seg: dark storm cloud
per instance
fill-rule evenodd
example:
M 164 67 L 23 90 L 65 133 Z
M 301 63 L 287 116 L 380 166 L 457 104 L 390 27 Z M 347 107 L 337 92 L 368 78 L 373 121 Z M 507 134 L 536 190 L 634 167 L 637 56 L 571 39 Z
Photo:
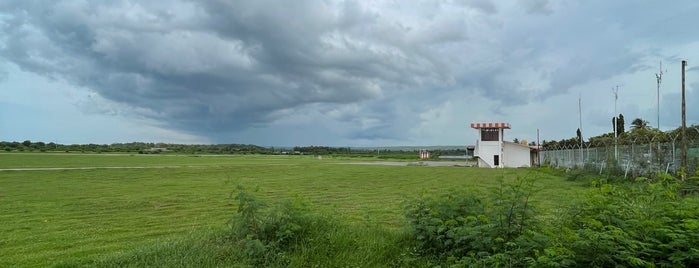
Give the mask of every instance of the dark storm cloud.
M 27 1 L 0 1 L 0 58 L 28 71 L 88 89 L 125 110 L 106 113 L 128 113 L 155 120 L 171 128 L 223 140 L 234 130 L 269 127 L 271 123 L 292 118 L 313 121 L 313 115 L 346 128 L 336 131 L 346 139 L 401 139 L 419 118 L 420 113 L 454 96 L 482 95 L 495 102 L 494 109 L 544 101 L 552 96 L 568 93 L 573 87 L 633 72 L 643 68 L 646 57 L 658 51 L 653 44 L 694 37 L 662 32 L 663 40 L 655 40 L 659 21 L 669 29 L 679 25 L 691 25 L 691 17 L 669 17 L 655 4 L 642 5 L 604 1 L 576 2 L 558 2 L 543 0 L 523 0 L 513 3 L 483 0 L 422 1 L 223 1 Z M 310 114 L 294 118 L 288 115 L 301 112 Z M 697 10 L 695 5 L 685 9 Z
M 424 44 L 442 42 L 439 35 L 421 41 L 419 35 L 402 34 L 400 23 L 376 25 L 377 16 L 350 1 L 336 5 L 313 1 L 274 2 L 266 1 L 239 2 L 215 1 L 162 3 L 98 2 L 45 2 L 17 1 L 4 3 L 2 8 L 7 17 L 3 20 L 2 31 L 6 36 L 1 52 L 2 57 L 29 71 L 66 80 L 90 88 L 109 100 L 150 111 L 147 116 L 184 130 L 202 132 L 236 129 L 268 121 L 274 111 L 315 103 L 343 104 L 379 98 L 388 87 L 395 88 L 405 87 L 440 77 L 439 62 L 422 48 Z M 460 37 L 448 33 L 444 36 L 452 39 Z

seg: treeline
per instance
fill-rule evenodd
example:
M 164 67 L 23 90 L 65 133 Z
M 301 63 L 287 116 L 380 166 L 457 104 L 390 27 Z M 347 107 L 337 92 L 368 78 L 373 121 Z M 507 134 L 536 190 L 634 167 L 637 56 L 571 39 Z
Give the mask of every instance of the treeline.
M 28 140 L 21 142 L 0 142 L 0 149 L 7 152 L 84 152 L 107 153 L 130 153 L 149 154 L 170 153 L 193 154 L 273 154 L 276 152 L 274 148 L 268 148 L 255 145 L 245 144 L 225 144 L 203 145 L 170 144 L 164 143 L 147 143 L 141 142 L 105 144 L 75 144 L 69 145 L 59 144 L 51 142 L 47 143 L 43 142 L 34 142 Z
M 0 150 L 7 152 L 80 152 L 103 153 L 128 153 L 151 154 L 164 154 L 168 153 L 181 154 L 279 154 L 288 155 L 292 154 L 303 155 L 327 155 L 350 156 L 375 156 L 381 158 L 392 158 L 417 159 L 419 154 L 418 150 L 407 151 L 401 150 L 361 148 L 317 146 L 299 146 L 291 148 L 264 147 L 248 144 L 223 144 L 201 145 L 135 142 L 129 143 L 99 144 L 77 144 L 67 145 L 50 142 L 34 142 L 28 140 L 21 142 L 0 142 Z M 455 149 L 451 150 L 430 150 L 431 158 L 436 158 L 441 155 L 466 155 L 466 149 Z
M 324 155 L 337 154 L 351 154 L 353 150 L 349 147 L 339 147 L 317 146 L 305 146 L 303 147 L 297 146 L 293 148 L 293 153 L 298 154 Z M 355 153 L 368 153 L 368 150 L 355 150 Z
M 622 125 L 618 126 L 616 134 L 616 142 L 621 145 L 636 144 L 658 143 L 673 142 L 671 141 L 679 142 L 682 138 L 682 131 L 681 127 L 667 131 L 663 131 L 649 126 L 648 122 L 640 118 L 637 118 L 632 122 L 630 131 L 625 131 Z M 610 132 L 588 138 L 587 140 L 583 139 L 582 145 L 586 147 L 597 147 L 613 145 L 615 141 L 615 137 L 614 132 Z M 581 135 L 567 139 L 562 139 L 559 141 L 549 141 L 543 140 L 541 144 L 545 148 L 552 149 L 566 147 L 579 147 L 581 144 Z M 699 125 L 687 126 L 686 134 L 689 141 L 699 141 Z M 623 120 L 623 116 L 619 116 L 620 120 Z
M 399 158 L 408 159 L 419 158 L 419 150 L 394 150 L 386 148 L 384 149 L 362 148 L 340 147 L 316 146 L 306 146 L 302 147 L 298 146 L 293 148 L 293 152 L 288 153 L 311 155 L 339 155 L 362 156 L 375 156 L 379 158 Z M 441 149 L 439 150 L 429 150 L 431 158 L 436 158 L 442 155 L 459 156 L 466 155 L 466 149 L 455 149 L 445 150 Z

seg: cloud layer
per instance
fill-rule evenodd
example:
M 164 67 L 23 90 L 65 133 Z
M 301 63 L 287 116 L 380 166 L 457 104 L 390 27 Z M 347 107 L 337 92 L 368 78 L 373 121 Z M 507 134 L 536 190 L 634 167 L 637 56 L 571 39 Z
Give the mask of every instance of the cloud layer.
M 683 57 L 666 50 L 665 46 L 677 42 L 690 46 L 698 41 L 699 28 L 687 26 L 695 19 L 681 14 L 698 8 L 692 1 L 674 11 L 660 4 L 598 1 L 521 1 L 509 3 L 483 0 L 449 1 L 217 1 L 4 1 L 0 6 L 0 58 L 26 71 L 86 89 L 95 98 L 86 98 L 80 102 L 94 112 L 144 119 L 158 126 L 223 142 L 243 141 L 267 144 L 316 142 L 330 144 L 413 143 L 429 137 L 429 143 L 439 143 L 440 133 L 431 129 L 465 124 L 470 121 L 512 117 L 505 110 L 535 114 L 531 107 L 582 89 L 586 85 L 644 71 L 652 73 L 650 62 L 660 58 Z M 295 138 L 279 138 L 279 129 L 295 129 Z M 680 34 L 665 30 L 676 26 L 686 29 Z

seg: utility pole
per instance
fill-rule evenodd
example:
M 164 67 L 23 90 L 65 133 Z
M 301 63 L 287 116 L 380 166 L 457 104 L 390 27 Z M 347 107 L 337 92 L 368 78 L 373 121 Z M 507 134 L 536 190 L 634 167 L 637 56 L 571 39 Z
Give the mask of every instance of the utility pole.
M 660 111 L 659 96 L 660 96 L 659 89 L 662 79 L 663 72 L 662 69 L 662 61 L 660 61 L 659 72 L 654 75 L 656 75 L 657 85 L 657 127 L 659 131 L 660 129 L 660 114 L 659 116 Z
M 537 127 L 536 132 L 536 153 L 537 163 L 540 168 L 541 166 L 541 143 L 539 143 L 539 130 Z
M 687 64 L 687 60 L 682 60 L 682 101 L 681 106 L 682 128 L 682 152 L 681 167 L 683 167 L 686 173 L 687 169 L 687 155 L 686 120 L 686 116 L 685 93 L 685 68 Z M 684 180 L 684 174 L 682 179 Z
M 584 163 L 584 159 L 583 148 L 583 137 L 582 132 L 583 134 L 582 124 L 581 105 L 581 95 L 579 92 L 579 127 L 581 135 L 580 136 L 580 152 L 581 162 Z
M 618 93 L 619 87 L 618 85 L 614 88 L 612 88 L 614 96 L 614 125 L 614 151 L 615 161 L 618 161 L 618 148 L 617 144 L 618 132 L 617 121 L 618 123 L 617 107 Z

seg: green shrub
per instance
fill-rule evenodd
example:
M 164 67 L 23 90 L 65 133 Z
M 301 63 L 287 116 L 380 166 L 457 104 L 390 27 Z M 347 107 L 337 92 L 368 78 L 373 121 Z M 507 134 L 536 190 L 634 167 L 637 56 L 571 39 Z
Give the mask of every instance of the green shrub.
M 518 179 L 512 184 L 503 184 L 497 189 L 489 193 L 483 193 L 475 190 L 457 191 L 436 196 L 424 195 L 407 207 L 407 218 L 411 227 L 417 253 L 426 256 L 433 256 L 438 263 L 461 266 L 500 267 L 512 267 L 525 266 L 529 259 L 535 252 L 543 250 L 548 242 L 548 237 L 539 232 L 537 220 L 533 217 L 534 209 L 529 202 L 529 198 L 533 192 L 531 180 Z
M 566 215 L 565 232 L 573 235 L 558 237 L 560 244 L 566 245 L 572 254 L 567 257 L 579 267 L 699 267 L 699 252 L 695 247 L 699 242 L 699 212 L 696 198 L 682 198 L 677 193 L 677 184 L 656 183 L 631 185 L 604 185 L 592 191 L 584 202 L 571 208 Z
M 328 221 L 322 217 L 311 212 L 304 203 L 300 200 L 282 202 L 269 206 L 245 190 L 242 186 L 238 186 L 238 190 L 235 198 L 238 203 L 238 215 L 231 220 L 231 236 L 236 240 L 244 255 L 257 264 L 263 264 L 282 263 L 286 261 L 285 254 L 295 245 L 306 242 L 309 233 L 314 230 L 321 229 L 328 225 Z
M 528 180 L 518 179 L 512 184 L 504 184 L 493 192 L 488 193 L 472 190 L 453 192 L 435 196 L 424 195 L 408 207 L 407 213 L 417 254 L 434 259 L 434 265 L 444 265 L 462 267 L 699 267 L 699 209 L 699 199 L 692 193 L 685 196 L 684 191 L 694 183 L 690 180 L 683 182 L 668 175 L 659 174 L 657 180 L 639 177 L 636 184 L 607 184 L 605 180 L 593 181 L 593 186 L 582 201 L 555 215 L 535 217 L 529 198 L 533 190 Z
M 694 175 L 694 176 L 689 177 L 681 184 L 680 191 L 682 195 L 696 194 L 699 193 L 699 170 L 697 170 Z
M 238 213 L 231 221 L 229 238 L 239 253 L 236 259 L 256 267 L 383 267 L 391 265 L 401 266 L 403 260 L 400 256 L 409 246 L 404 233 L 382 228 L 378 225 L 356 224 L 349 224 L 340 218 L 333 217 L 331 212 L 311 209 L 309 205 L 297 199 L 292 201 L 284 200 L 270 204 L 261 201 L 256 196 L 239 186 L 234 197 L 238 204 Z

